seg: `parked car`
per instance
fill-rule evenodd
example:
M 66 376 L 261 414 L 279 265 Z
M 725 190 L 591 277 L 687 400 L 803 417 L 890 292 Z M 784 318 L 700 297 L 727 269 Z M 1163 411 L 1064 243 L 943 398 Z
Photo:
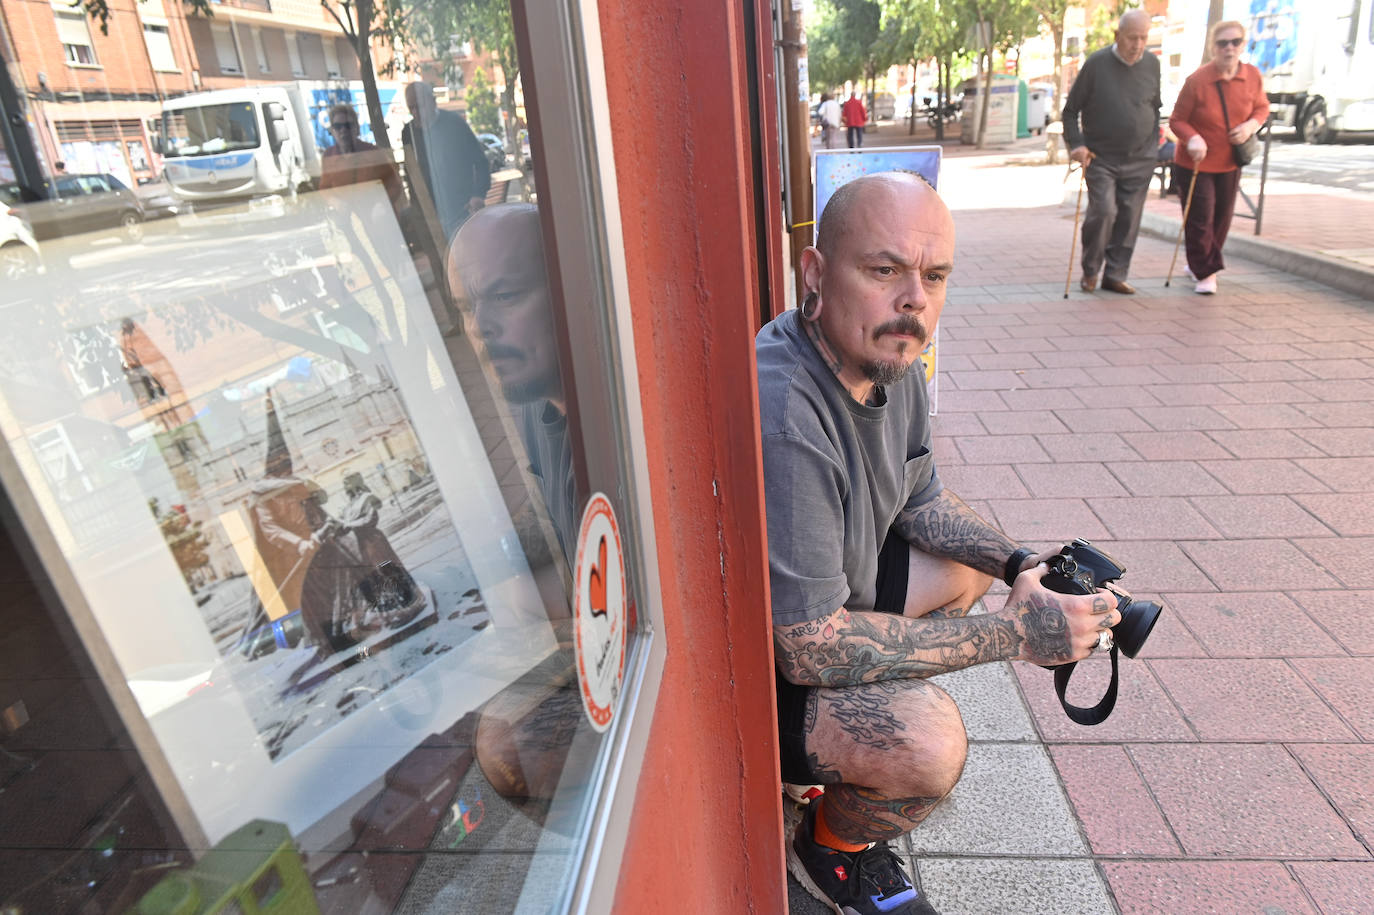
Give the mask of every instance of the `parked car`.
M 38 247 L 29 226 L 12 208 L 0 215 L 0 276 L 10 281 L 37 272 L 42 264 Z
M 491 133 L 480 133 L 475 135 L 482 145 L 488 161 L 490 171 L 494 172 L 506 167 L 507 159 L 503 140 Z
M 162 179 L 158 179 L 139 184 L 134 191 L 140 202 L 146 220 L 175 216 L 183 209 L 183 204 L 169 183 Z
M 138 242 L 143 238 L 144 211 L 138 196 L 115 177 L 106 173 L 63 174 L 44 182 L 37 199 L 14 182 L 0 187 L 0 195 L 11 211 L 28 223 L 35 238 L 41 241 L 61 236 L 116 231 L 127 241 Z

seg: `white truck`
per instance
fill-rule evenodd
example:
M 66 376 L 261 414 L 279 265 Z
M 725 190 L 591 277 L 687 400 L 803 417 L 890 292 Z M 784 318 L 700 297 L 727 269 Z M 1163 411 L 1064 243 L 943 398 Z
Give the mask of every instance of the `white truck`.
M 1311 143 L 1327 143 L 1342 135 L 1374 132 L 1374 2 L 1370 0 L 1304 0 L 1299 7 L 1297 0 L 1232 0 L 1226 4 L 1227 17 L 1248 23 L 1247 60 L 1263 72 L 1275 124 L 1296 127 L 1300 138 Z
M 298 81 L 201 92 L 164 101 L 159 142 L 166 178 L 178 197 L 194 206 L 295 195 L 296 191 L 318 182 L 321 171 L 321 153 L 333 143 L 328 128 L 328 108 L 339 101 L 350 102 L 359 116 L 362 140 L 374 141 L 361 82 L 336 81 L 322 82 Z M 399 158 L 401 129 L 408 118 L 400 83 L 382 83 L 378 88 L 390 141 Z

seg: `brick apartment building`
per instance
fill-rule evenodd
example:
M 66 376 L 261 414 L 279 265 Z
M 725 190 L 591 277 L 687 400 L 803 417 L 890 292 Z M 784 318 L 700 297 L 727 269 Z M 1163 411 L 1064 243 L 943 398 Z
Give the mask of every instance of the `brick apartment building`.
M 212 16 L 199 15 L 177 0 L 110 0 L 107 28 L 64 0 L 0 0 L 0 21 L 13 53 L 14 73 L 30 102 L 29 121 L 42 159 L 50 171 L 61 161 L 68 172 L 107 172 L 130 186 L 160 175 L 160 163 L 152 142 L 162 99 L 195 91 L 297 79 L 356 79 L 359 74 L 357 59 L 338 27 L 316 0 L 212 0 Z

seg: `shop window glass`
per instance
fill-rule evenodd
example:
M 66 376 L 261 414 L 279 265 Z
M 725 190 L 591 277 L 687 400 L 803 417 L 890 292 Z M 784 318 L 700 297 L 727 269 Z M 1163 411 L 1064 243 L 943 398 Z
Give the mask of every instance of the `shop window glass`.
M 229 25 L 209 23 L 218 69 L 210 86 L 165 72 L 153 43 L 165 24 L 110 19 L 111 41 L 145 38 L 152 61 L 129 61 L 133 90 L 89 99 L 81 83 L 57 84 L 39 60 L 13 59 L 37 174 L 11 170 L 0 185 L 23 257 L 6 258 L 0 301 L 14 319 L 0 343 L 1 598 L 8 609 L 0 644 L 0 912 L 132 911 L 195 896 L 226 911 L 541 912 L 566 909 L 591 847 L 607 769 L 624 729 L 623 680 L 644 645 L 641 542 L 618 405 L 624 398 L 613 346 L 570 342 L 568 328 L 612 338 L 598 184 L 567 163 L 596 161 L 573 104 L 537 111 L 524 90 L 537 81 L 564 89 L 584 78 L 570 63 L 524 60 L 511 37 L 494 49 L 488 23 L 456 23 L 416 6 L 402 55 L 380 42 L 364 79 L 269 79 L 261 32 L 250 29 L 259 68 L 246 75 Z M 292 72 L 356 72 L 333 33 L 284 34 Z M 444 76 L 450 41 L 467 48 L 481 77 Z M 558 136 L 558 171 L 541 165 L 544 132 Z M 121 164 L 87 154 L 98 144 Z

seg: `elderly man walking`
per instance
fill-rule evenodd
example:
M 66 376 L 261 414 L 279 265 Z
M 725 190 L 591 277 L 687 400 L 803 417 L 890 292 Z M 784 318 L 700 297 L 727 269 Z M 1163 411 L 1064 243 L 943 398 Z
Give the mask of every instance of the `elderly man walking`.
M 1157 159 L 1161 102 L 1159 60 L 1145 51 L 1151 17 L 1142 10 L 1132 10 L 1120 17 L 1113 46 L 1097 51 L 1087 59 L 1069 94 L 1063 112 L 1064 137 L 1072 160 L 1083 167 L 1089 198 L 1082 229 L 1082 289 L 1091 293 L 1097 286 L 1100 271 L 1102 289 L 1121 294 L 1133 294 L 1135 290 L 1127 281 L 1143 207 Z

